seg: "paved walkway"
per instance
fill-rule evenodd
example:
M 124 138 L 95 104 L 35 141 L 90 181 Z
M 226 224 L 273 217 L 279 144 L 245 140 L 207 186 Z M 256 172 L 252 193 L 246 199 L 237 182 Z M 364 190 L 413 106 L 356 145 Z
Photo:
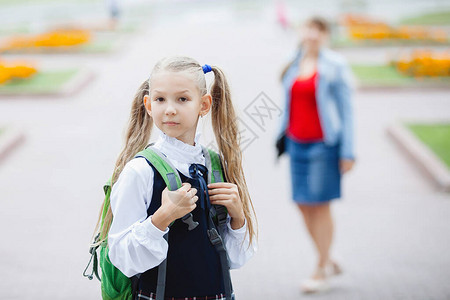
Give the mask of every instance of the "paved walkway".
M 110 174 L 122 142 L 121 136 L 128 116 L 131 98 L 139 85 L 148 75 L 156 60 L 166 55 L 181 54 L 192 56 L 201 62 L 222 66 L 229 76 L 236 105 L 241 112 L 242 124 L 254 138 L 244 151 L 246 176 L 259 219 L 259 252 L 244 268 L 232 272 L 237 299 L 450 299 L 450 217 L 450 195 L 437 192 L 398 149 L 385 133 L 386 126 L 399 120 L 421 120 L 450 119 L 449 92 L 444 90 L 377 92 L 357 93 L 355 99 L 358 162 L 353 172 L 344 178 L 344 199 L 335 205 L 336 237 L 334 250 L 345 271 L 328 294 L 315 296 L 301 296 L 298 283 L 311 272 L 314 265 L 314 253 L 299 214 L 291 202 L 287 158 L 275 163 L 272 142 L 277 121 L 275 116 L 259 126 L 242 111 L 252 109 L 251 102 L 269 98 L 280 107 L 281 93 L 277 78 L 285 59 L 296 42 L 293 37 L 277 28 L 266 11 L 255 14 L 244 11 L 223 10 L 215 16 L 206 11 L 201 15 L 183 14 L 175 18 L 155 14 L 140 33 L 129 38 L 126 46 L 118 53 L 102 56 L 76 56 L 42 57 L 47 64 L 69 63 L 87 65 L 97 72 L 96 81 L 72 97 L 57 99 L 13 99 L 0 101 L 0 121 L 23 127 L 27 135 L 27 141 L 0 166 L 0 224 L 2 240 L 0 248 L 0 299 L 99 299 L 99 282 L 85 280 L 81 275 L 88 258 L 87 249 L 102 197 L 101 185 Z M 210 131 L 205 130 L 203 141 L 206 145 L 211 139 Z M 351 61 L 353 51 L 343 52 Z

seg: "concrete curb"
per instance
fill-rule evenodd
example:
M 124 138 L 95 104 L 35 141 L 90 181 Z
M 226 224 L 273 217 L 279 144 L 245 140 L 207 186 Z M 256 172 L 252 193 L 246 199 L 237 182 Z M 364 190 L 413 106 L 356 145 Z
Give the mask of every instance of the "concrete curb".
M 441 190 L 445 192 L 450 192 L 450 169 L 426 146 L 407 129 L 402 125 L 396 124 L 388 127 L 387 129 L 387 133 L 399 146 L 415 163 L 437 186 Z
M 25 136 L 22 131 L 15 128 L 10 127 L 6 127 L 4 133 L 0 135 L 0 162 L 4 159 L 5 159 L 8 154 L 11 153 L 12 150 L 18 146 L 25 140 Z

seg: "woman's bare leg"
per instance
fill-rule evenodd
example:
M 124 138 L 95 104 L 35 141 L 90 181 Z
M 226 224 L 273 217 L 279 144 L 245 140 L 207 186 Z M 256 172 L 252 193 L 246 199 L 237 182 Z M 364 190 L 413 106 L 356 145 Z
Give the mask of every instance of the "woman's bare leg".
M 323 279 L 325 275 L 322 269 L 330 262 L 330 258 L 329 254 L 333 237 L 334 226 L 329 203 L 311 206 L 303 205 L 298 205 L 303 215 L 306 226 L 318 253 L 318 259 L 317 268 L 312 277 L 314 279 Z

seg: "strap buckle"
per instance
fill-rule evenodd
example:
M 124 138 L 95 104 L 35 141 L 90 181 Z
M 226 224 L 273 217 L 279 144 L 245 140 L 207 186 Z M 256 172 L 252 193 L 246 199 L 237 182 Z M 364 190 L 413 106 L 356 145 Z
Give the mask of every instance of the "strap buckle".
M 89 252 L 91 256 L 89 261 L 84 271 L 83 272 L 83 276 L 89 278 L 87 279 L 92 280 L 94 274 L 101 282 L 101 279 L 98 274 L 98 268 L 97 249 L 98 249 L 100 245 L 96 245 L 99 239 L 100 235 L 100 233 L 98 233 L 95 237 L 93 242 L 89 249 Z M 92 271 L 88 274 L 87 275 L 87 271 L 92 262 L 93 263 L 92 267 Z
M 99 247 L 101 246 L 99 245 L 92 245 L 89 249 L 89 253 L 92 255 L 94 255 Z
M 95 237 L 92 244 L 91 245 L 89 249 L 89 252 L 92 256 L 95 253 L 99 246 L 100 245 L 96 245 L 98 241 L 100 236 L 100 231 Z
M 227 211 L 225 207 L 226 206 L 218 205 L 215 207 L 218 224 L 220 226 L 226 224 L 227 220 Z
M 214 228 L 213 228 L 209 230 L 208 229 L 207 233 L 211 243 L 215 246 L 219 245 L 223 245 L 223 241 L 217 230 Z

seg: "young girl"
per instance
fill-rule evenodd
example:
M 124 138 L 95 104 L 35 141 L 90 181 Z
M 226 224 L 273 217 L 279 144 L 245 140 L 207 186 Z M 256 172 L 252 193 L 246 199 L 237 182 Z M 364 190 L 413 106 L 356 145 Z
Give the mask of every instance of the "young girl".
M 208 192 L 211 205 L 224 205 L 228 211 L 227 227 L 222 236 L 228 255 L 231 268 L 238 268 L 245 264 L 254 254 L 255 227 L 253 221 L 254 212 L 242 169 L 242 157 L 238 142 L 238 131 L 234 109 L 232 105 L 228 84 L 222 71 L 218 67 L 202 66 L 192 58 L 182 57 L 164 58 L 156 64 L 149 79 L 142 84 L 133 102 L 125 146 L 116 163 L 111 196 L 111 207 L 105 222 L 104 231 L 108 231 L 109 255 L 111 262 L 123 273 L 137 282 L 137 299 L 155 299 L 159 264 L 167 258 L 167 271 L 165 287 L 165 297 L 171 299 L 225 299 L 224 281 L 219 256 L 207 235 L 208 221 L 205 215 L 205 197 L 200 197 L 203 193 Z M 206 165 L 196 130 L 199 118 L 204 116 L 212 109 L 212 123 L 227 182 L 209 184 L 206 191 L 201 191 L 199 179 L 194 177 L 192 166 Z M 135 154 L 145 148 L 149 140 L 153 123 L 160 129 L 161 133 L 154 147 L 164 154 L 180 173 L 183 184 L 178 190 L 171 191 L 167 189 L 161 176 L 144 158 L 133 158 Z M 174 221 L 192 212 L 194 221 L 199 223 L 198 227 L 189 231 L 185 223 Z M 207 93 L 205 74 L 211 70 L 214 74 L 214 82 L 211 89 L 211 94 Z M 170 231 L 169 240 L 165 240 L 163 236 Z

